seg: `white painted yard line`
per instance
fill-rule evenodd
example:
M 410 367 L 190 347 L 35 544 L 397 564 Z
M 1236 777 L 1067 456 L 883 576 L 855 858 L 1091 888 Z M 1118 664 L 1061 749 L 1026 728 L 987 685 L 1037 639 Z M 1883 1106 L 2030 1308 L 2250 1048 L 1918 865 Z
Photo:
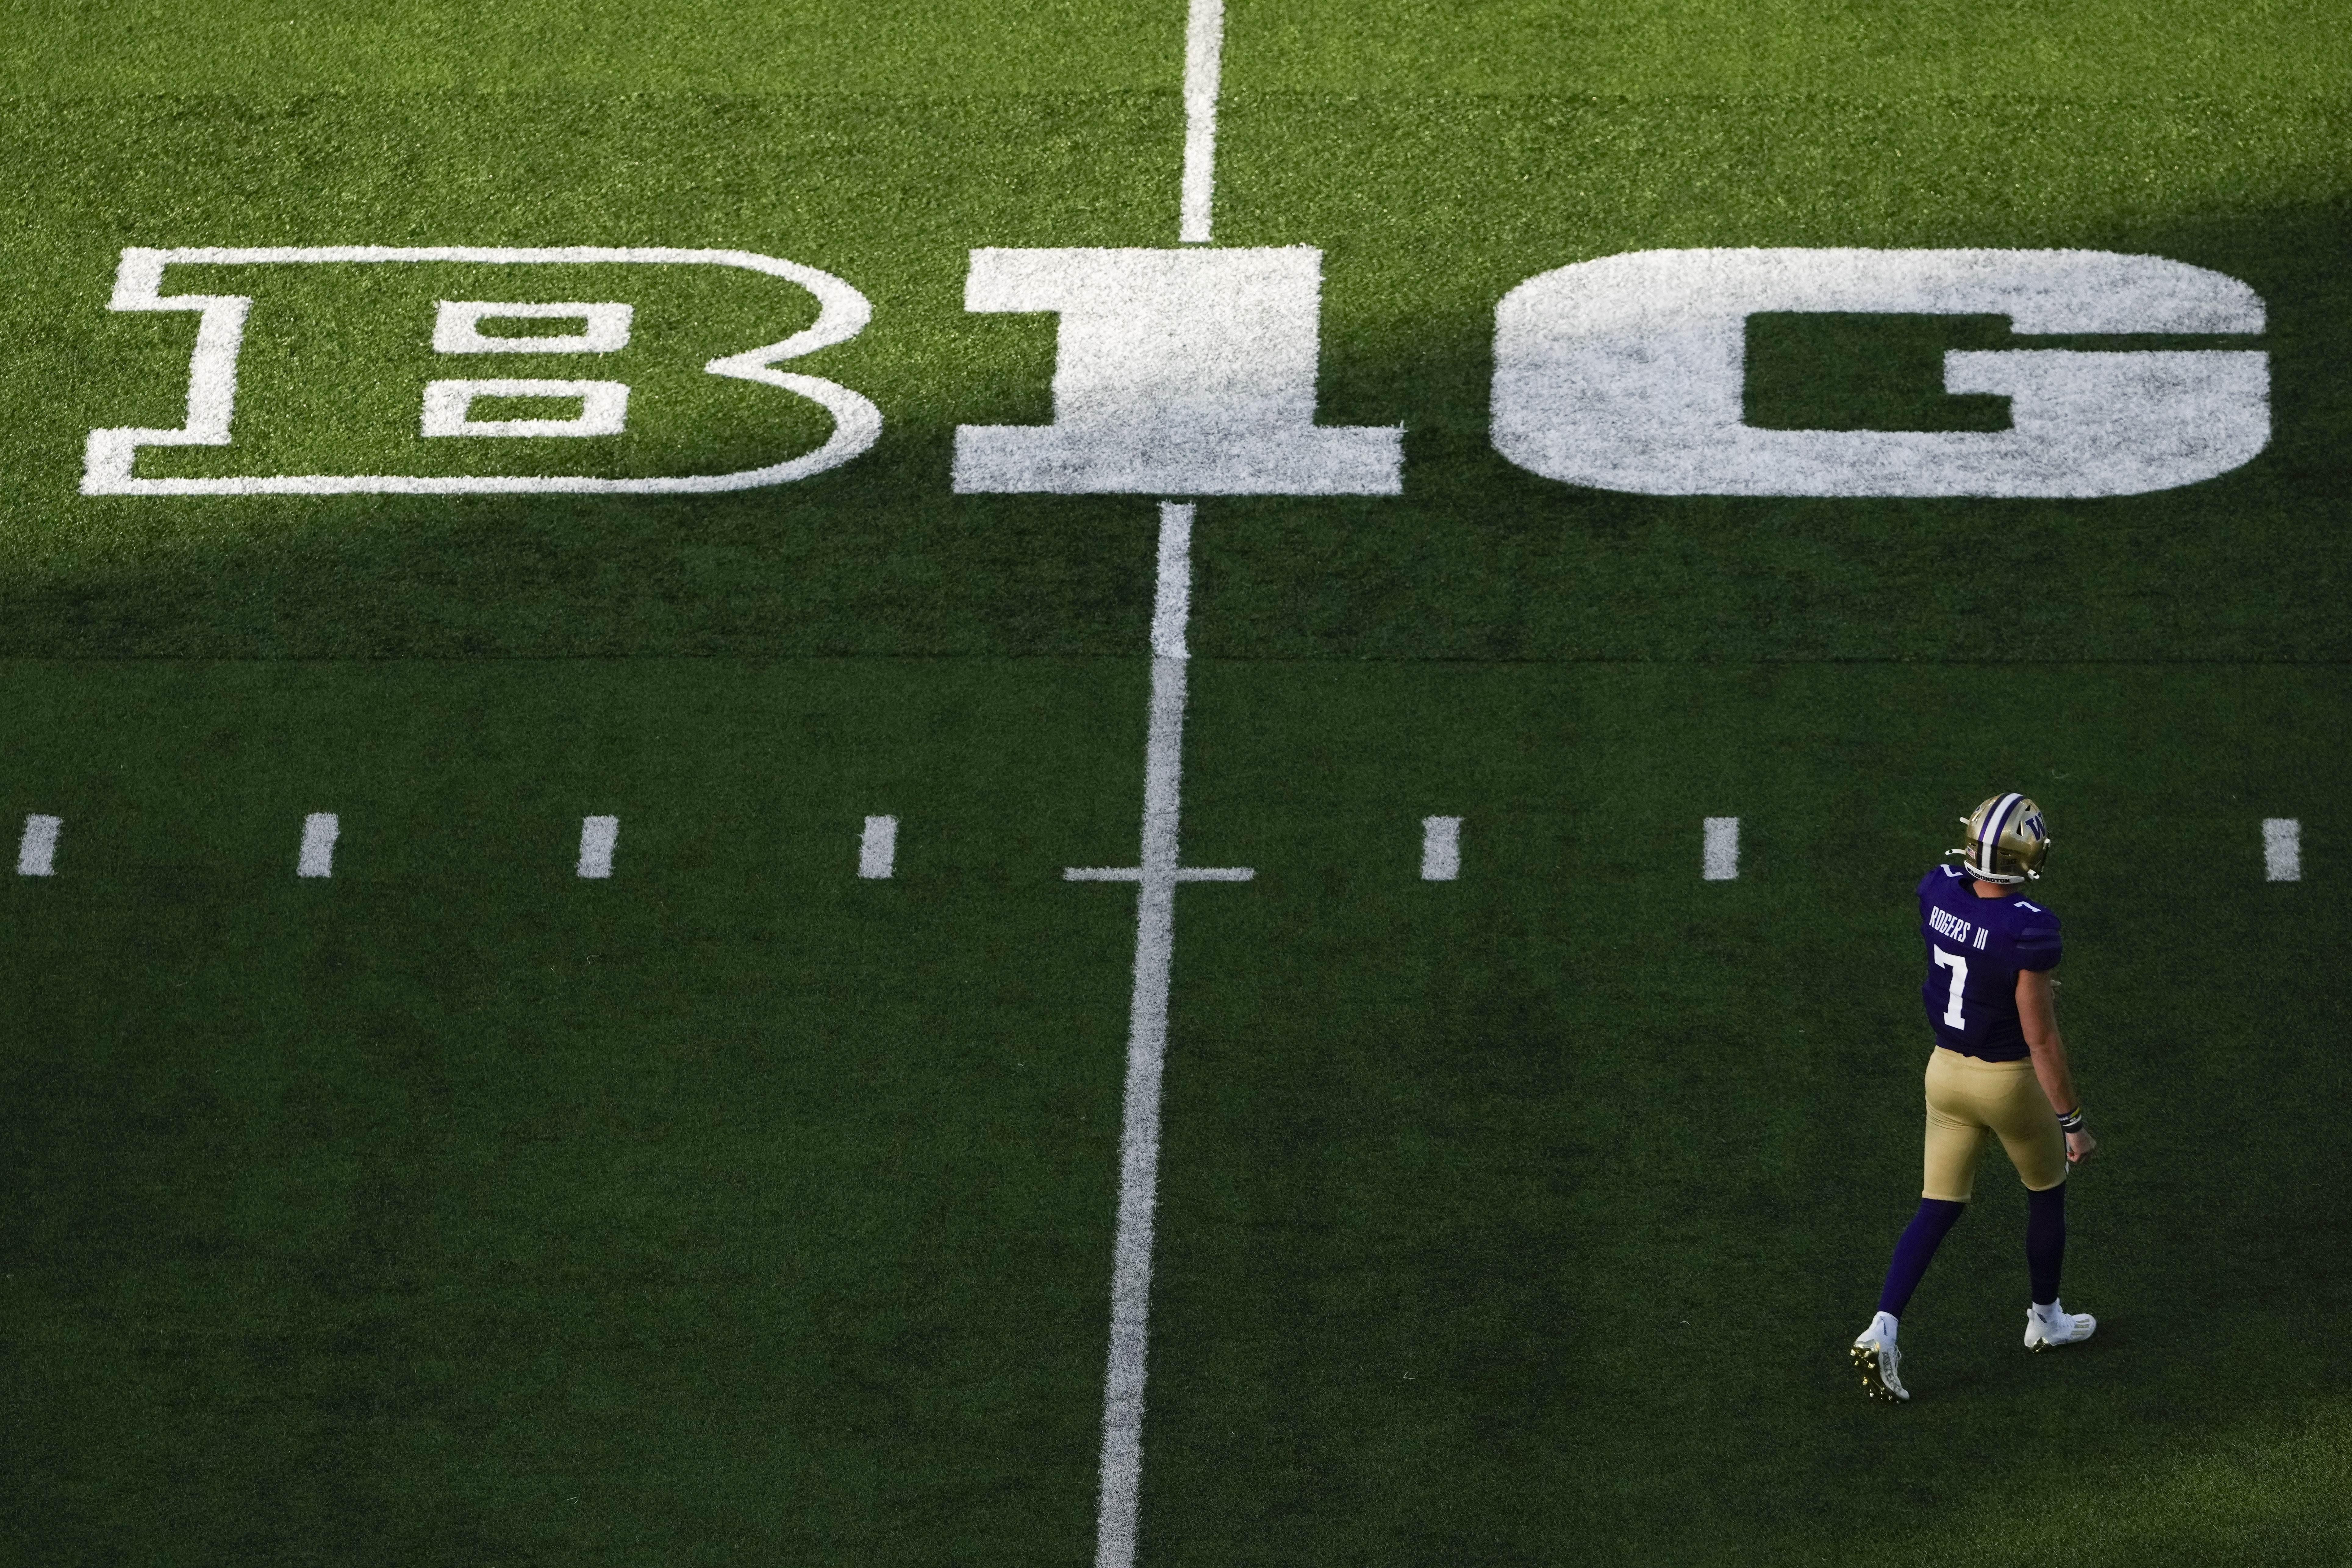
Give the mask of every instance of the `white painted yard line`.
M 603 879 L 611 878 L 620 821 L 615 816 L 589 816 L 583 818 L 575 875 L 582 879 Z
M 1135 1557 L 1141 1478 L 1141 1451 L 1161 1092 L 1173 949 L 1174 874 L 1179 863 L 1181 741 L 1187 690 L 1183 626 L 1189 612 L 1191 505 L 1162 504 L 1152 636 L 1153 651 L 1138 886 L 1138 926 L 1125 1089 L 1098 1498 L 1097 1568 L 1131 1568 Z
M 1142 1473 L 1142 1441 L 1161 1099 L 1172 970 L 1175 887 L 1183 880 L 1249 881 L 1255 871 L 1245 868 L 1183 868 L 1180 851 L 1181 746 L 1186 705 L 1192 504 L 1161 502 L 1151 635 L 1152 658 L 1139 856 L 1136 868 L 1066 868 L 1068 881 L 1135 881 L 1138 889 L 1137 938 L 1123 1110 L 1098 1494 L 1097 1568 L 1134 1568 Z M 1223 38 L 1223 0 L 1189 0 L 1184 87 L 1186 126 L 1181 195 L 1180 242 L 1204 245 L 1212 239 L 1215 131 Z
M 1738 873 L 1740 819 L 1735 816 L 1711 816 L 1704 819 L 1703 880 L 1713 881 L 1737 879 Z
M 1066 880 L 1137 883 L 1138 916 L 1125 1089 L 1099 1481 L 1097 1568 L 1133 1568 L 1139 1510 L 1143 1422 L 1162 1078 L 1168 1031 L 1175 889 L 1184 881 L 1249 881 L 1255 875 L 1248 868 L 1182 868 L 1180 862 L 1181 746 L 1186 701 L 1192 504 L 1161 503 L 1139 862 L 1133 868 L 1068 868 Z
M 1162 503 L 1158 542 L 1155 603 L 1150 638 L 1153 656 L 1157 658 L 1186 659 L 1189 656 L 1186 636 L 1190 605 L 1190 546 L 1194 508 L 1192 504 Z
M 2268 818 L 2262 823 L 2266 880 L 2273 882 L 2289 882 L 2301 880 L 2299 819 Z
M 890 879 L 894 874 L 898 818 L 894 816 L 869 816 L 865 818 L 860 844 L 858 875 L 862 879 Z
M 60 817 L 32 813 L 26 816 L 20 842 L 17 869 L 19 876 L 47 877 L 54 874 L 54 858 L 62 824 Z
M 1191 0 L 1187 27 L 1184 93 L 1186 129 L 1181 181 L 1181 242 L 1208 244 L 1212 237 L 1216 120 L 1220 86 L 1223 14 L 1223 0 Z
M 1456 816 L 1430 816 L 1422 820 L 1424 830 L 1421 878 L 1429 881 L 1451 881 L 1458 879 L 1460 868 L 1460 829 L 1464 818 Z
M 311 813 L 305 818 L 298 862 L 298 876 L 303 878 L 328 878 L 331 876 L 334 849 L 339 835 L 339 817 L 333 813 Z
M 1144 1410 L 1161 1096 L 1173 952 L 1174 867 L 1179 814 L 1181 724 L 1186 693 L 1184 659 L 1155 657 L 1153 663 L 1136 950 L 1125 1089 L 1098 1497 L 1097 1568 L 1132 1568 L 1139 1513 Z

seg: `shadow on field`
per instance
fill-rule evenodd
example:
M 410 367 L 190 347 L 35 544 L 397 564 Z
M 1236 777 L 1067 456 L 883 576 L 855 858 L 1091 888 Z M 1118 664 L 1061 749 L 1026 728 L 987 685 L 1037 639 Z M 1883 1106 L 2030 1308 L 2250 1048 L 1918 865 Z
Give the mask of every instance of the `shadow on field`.
M 1235 658 L 1590 659 L 2342 659 L 2352 648 L 2339 593 L 2352 558 L 2344 433 L 2352 410 L 2339 207 L 2317 207 L 2057 239 L 2171 256 L 2246 279 L 2270 303 L 2275 435 L 2247 468 L 2181 491 L 2095 501 L 1836 500 L 1651 498 L 1571 489 L 1513 468 L 1486 442 L 1487 314 L 1360 321 L 1344 247 L 1328 261 L 1324 421 L 1407 426 L 1404 498 L 1211 500 L 1201 516 L 1197 649 Z M 701 499 L 449 498 L 83 499 L 71 496 L 79 432 L 58 428 L 42 445 L 55 458 L 18 503 L 15 563 L 0 594 L 0 654 L 37 657 L 381 658 L 1132 654 L 1148 615 L 1150 498 L 954 497 L 948 483 L 954 424 L 1045 420 L 1052 320 L 956 315 L 961 258 L 927 258 L 921 290 L 965 374 L 886 397 L 883 445 L 846 468 L 775 489 Z M 1832 342 L 1785 383 L 1854 366 Z M 810 367 L 857 382 L 854 345 Z M 1931 370 L 1937 343 L 1914 326 L 1911 357 Z M 1889 395 L 1916 418 L 1922 388 Z
M 1215 921 L 1187 924 L 1170 1139 L 1231 1158 L 1171 1158 L 1146 1550 L 1225 1563 L 1554 1563 L 1564 1542 L 1630 1563 L 2190 1562 L 2215 1545 L 2271 1566 L 2340 1556 L 2347 1447 L 2342 1386 L 2348 1180 L 2336 1128 L 2344 955 L 2335 909 L 2219 881 L 2218 936 L 2197 873 L 2134 837 L 2149 798 L 2216 837 L 2275 808 L 2260 789 L 2302 792 L 2315 865 L 2342 781 L 2339 667 L 2352 655 L 2352 277 L 2342 266 L 2347 209 L 2317 201 L 2165 219 L 1695 217 L 1715 188 L 1662 178 L 1592 221 L 1415 210 L 1369 176 L 1317 207 L 1370 110 L 1327 102 L 1316 155 L 1233 154 L 1229 242 L 1326 247 L 1322 420 L 1406 427 L 1406 495 L 1395 500 L 1209 500 L 1195 531 L 1196 713 L 1186 782 L 1217 846 L 1267 874 Z M 983 721 L 1021 682 L 970 668 L 831 676 L 788 660 L 1139 659 L 1151 605 L 1151 498 L 957 497 L 949 492 L 957 424 L 1043 421 L 1052 323 L 960 311 L 965 246 L 1150 243 L 1164 228 L 1171 108 L 1162 97 L 1022 110 L 986 178 L 956 165 L 988 115 L 954 104 L 809 128 L 805 110 L 701 100 L 614 109 L 568 153 L 565 104 L 514 106 L 520 152 L 401 163 L 435 108 L 145 108 L 173 148 L 252 132 L 178 228 L 103 205 L 36 347 L 71 395 L 27 396 L 27 477 L 0 530 L 0 655 L 26 660 L 581 660 L 543 677 L 563 701 L 481 710 L 415 680 L 408 720 L 436 745 L 516 743 L 488 785 L 421 749 L 380 774 L 495 827 L 551 769 L 541 744 L 587 781 L 536 814 L 551 879 L 607 753 L 638 757 L 740 911 L 698 928 L 684 882 L 614 916 L 537 884 L 502 894 L 537 987 L 441 904 L 436 883 L 396 889 L 461 963 L 373 945 L 359 924 L 273 950 L 300 926 L 290 876 L 239 919 L 258 931 L 224 959 L 198 901 L 127 913 L 91 901 L 55 949 L 54 1016 L 147 1050 L 197 1007 L 256 1019 L 255 1072 L 289 1072 L 259 1024 L 350 1070 L 265 994 L 236 991 L 253 963 L 288 993 L 347 1000 L 349 968 L 398 1055 L 447 1016 L 532 1013 L 510 1030 L 523 1055 L 613 1043 L 606 1098 L 562 1103 L 591 1159 L 606 1117 L 650 1142 L 644 1078 L 715 1049 L 675 994 L 710 1010 L 746 1071 L 776 1071 L 764 1043 L 775 994 L 810 1032 L 869 1018 L 793 1100 L 835 1162 L 806 1188 L 813 1210 L 868 1200 L 903 1220 L 920 1322 L 886 1298 L 843 1332 L 858 1341 L 836 1377 L 817 1352 L 794 1370 L 821 1392 L 787 1418 L 838 1425 L 886 1469 L 929 1411 L 952 1438 L 906 1459 L 905 1477 L 1036 1439 L 990 1414 L 1023 1350 L 1009 1307 L 967 1363 L 940 1351 L 961 1319 L 960 1280 L 1013 1269 L 971 1218 L 967 1256 L 924 1251 L 992 1154 L 1053 1161 L 1089 1138 L 1108 1181 L 1128 914 L 1023 893 L 1067 926 L 1041 943 L 996 914 L 996 888 L 941 913 L 917 880 L 856 889 L 812 845 L 940 764 L 938 735 L 961 726 L 1013 784 L 966 804 L 961 844 L 1064 788 L 1021 742 L 1074 713 L 1118 747 L 1086 807 L 1109 820 L 1140 723 L 1140 669 L 1064 679 L 1097 705 Z M 694 500 L 82 500 L 73 494 L 82 433 L 117 422 L 100 304 L 120 245 L 289 239 L 314 163 L 381 143 L 391 184 L 558 192 L 519 208 L 551 236 L 645 235 L 690 196 L 691 235 L 810 255 L 873 290 L 873 333 L 805 366 L 872 393 L 888 422 L 867 457 L 770 491 Z M 2077 246 L 2156 253 L 2252 284 L 2269 301 L 2274 435 L 2244 468 L 2181 491 L 2096 502 L 1664 500 L 1571 489 L 1513 468 L 1491 449 L 1486 408 L 1493 302 L 1532 273 L 1641 244 Z M 1883 1043 L 1918 1036 L 1906 894 L 1948 779 L 2083 757 L 2083 796 L 2108 790 L 2103 870 L 2068 909 L 2076 972 L 2105 963 L 2106 1033 L 2094 1037 L 2116 1131 L 2074 1214 L 2072 1304 L 2102 1314 L 2100 1337 L 2054 1358 L 2017 1345 L 2020 1200 L 1996 1163 L 1906 1325 L 1918 1399 L 1901 1411 L 1865 1405 L 1843 1363 L 1911 1202 L 1916 1127 Z M 785 768 L 832 816 L 799 824 L 816 924 L 696 814 L 708 805 L 679 714 L 730 673 L 587 661 L 736 660 L 800 684 L 791 723 L 714 708 L 746 757 L 731 821 L 777 830 L 763 794 Z M 1018 988 L 1028 946 L 1067 963 L 1040 1037 L 1070 1052 L 1070 1092 L 1031 1103 L 1045 1131 L 1020 1138 L 984 1120 L 939 1131 L 927 1058 L 902 1049 L 962 1026 L 1003 1033 L 957 1069 L 1021 1101 L 1027 1066 L 986 984 Z M 1873 343 L 1780 322 L 1757 396 L 1864 421 L 1934 419 L 1940 327 L 1912 321 L 1888 363 L 1911 368 L 1842 393 Z M 1431 889 L 1366 868 L 1361 834 L 1411 834 L 1414 813 L 1461 810 L 1468 855 L 1510 856 L 1516 879 Z M 321 778 L 386 732 L 346 669 L 274 700 Z M 771 1321 L 709 1242 L 709 1288 L 737 1316 L 643 1397 L 692 1426 L 711 1372 Z M 1753 871 L 1728 886 L 1643 857 L 1730 797 L 1752 815 Z M 284 762 L 227 719 L 171 754 L 193 792 L 226 796 L 214 742 L 279 788 Z M 1098 1279 L 1108 1201 L 1004 1221 Z M 1070 1358 L 1046 1424 L 1071 1474 L 1088 1464 L 1096 1363 Z M 839 190 L 754 189 L 742 147 L 833 161 Z M 412 1411 L 337 1405 L 289 1447 L 332 1470 L 336 1420 L 381 1421 L 429 1446 Z M 72 979 L 128 933 L 152 1017 Z M 103 1121 L 140 1084 L 59 1069 L 75 1113 Z M 892 1161 L 935 1131 L 954 1178 L 910 1195 Z M 860 729 L 856 680 L 907 682 L 896 729 Z M 113 710 L 53 670 L 47 708 L 109 734 Z M 478 1432 L 505 1419 L 445 1356 L 441 1390 Z M 184 1130 L 210 1102 L 155 1098 L 124 1125 Z M 835 1484 L 828 1518 L 879 1533 L 896 1521 Z M 652 172 L 630 172 L 666 115 L 686 126 Z M 640 972 L 585 973 L 625 926 Z M 965 914 L 1001 945 L 938 958 Z M 1992 130 L 2029 136 L 2048 106 L 2000 105 Z M 470 237 L 510 238 L 505 208 L 467 208 Z M 137 761 L 83 771 L 94 792 L 142 781 Z M 713 1464 L 744 1463 L 735 1435 L 696 1429 Z M 1727 123 L 1709 134 L 1748 147 L 1750 173 L 1773 151 Z M 364 1351 L 370 1325 L 331 1325 L 337 1354 Z M 125 1396 L 120 1433 L 136 1438 L 150 1390 Z M 1010 1527 L 988 1544 L 1033 1562 L 1034 1542 Z M 966 1532 L 921 1482 L 941 1542 Z M 886 1108 L 868 1121 L 827 1120 L 836 1104 Z

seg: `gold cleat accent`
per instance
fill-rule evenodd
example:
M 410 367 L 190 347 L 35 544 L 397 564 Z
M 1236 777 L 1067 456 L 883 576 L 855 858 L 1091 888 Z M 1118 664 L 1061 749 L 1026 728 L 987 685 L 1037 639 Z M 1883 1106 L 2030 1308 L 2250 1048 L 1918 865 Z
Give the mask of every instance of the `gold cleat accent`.
M 1862 1374 L 1865 1394 L 1872 1400 L 1900 1404 L 1907 1397 L 1907 1393 L 1900 1392 L 1899 1381 L 1891 1384 L 1881 1367 L 1878 1349 L 1874 1345 L 1856 1344 L 1851 1347 L 1851 1358 L 1854 1368 Z

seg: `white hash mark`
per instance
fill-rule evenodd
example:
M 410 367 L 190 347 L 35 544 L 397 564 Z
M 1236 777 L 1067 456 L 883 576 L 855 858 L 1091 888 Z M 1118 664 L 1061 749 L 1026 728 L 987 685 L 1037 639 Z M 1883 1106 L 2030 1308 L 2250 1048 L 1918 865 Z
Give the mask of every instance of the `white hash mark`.
M 858 876 L 865 879 L 889 879 L 894 876 L 898 818 L 894 816 L 869 816 L 865 818 L 859 853 Z
M 2273 882 L 2289 882 L 2301 880 L 2299 819 L 2268 818 L 2262 825 L 2266 880 Z
M 601 879 L 612 878 L 620 820 L 614 816 L 587 816 L 583 818 L 575 875 L 583 879 Z
M 1458 879 L 1460 870 L 1460 833 L 1463 818 L 1456 816 L 1432 816 L 1423 818 L 1423 837 L 1421 878 L 1428 881 L 1451 881 Z
M 1704 819 L 1703 879 L 1712 881 L 1737 879 L 1738 874 L 1740 819 L 1735 816 L 1710 816 Z
M 17 869 L 19 876 L 47 877 L 54 874 L 54 858 L 62 824 L 61 817 L 32 813 L 26 816 L 20 842 Z
M 334 851 L 339 834 L 339 818 L 334 813 L 311 813 L 305 817 L 298 861 L 298 876 L 304 878 L 328 878 L 331 876 Z

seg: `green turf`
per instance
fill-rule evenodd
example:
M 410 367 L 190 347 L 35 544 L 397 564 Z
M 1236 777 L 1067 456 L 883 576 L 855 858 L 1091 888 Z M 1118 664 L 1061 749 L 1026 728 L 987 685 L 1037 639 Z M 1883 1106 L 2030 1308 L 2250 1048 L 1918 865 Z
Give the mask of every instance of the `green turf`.
M 1325 250 L 1323 422 L 1406 426 L 1402 499 L 1203 501 L 1197 524 L 1186 858 L 1260 876 L 1181 893 L 1145 1479 L 1143 1563 L 2331 1564 L 2352 1538 L 2343 907 L 2347 722 L 2352 45 L 2320 4 L 1230 4 L 1217 237 Z M 1150 499 L 951 496 L 953 428 L 1048 418 L 1053 321 L 961 310 L 971 247 L 1172 243 L 1182 4 L 66 5 L 6 11 L 0 132 L 0 822 L 65 817 L 56 878 L 0 879 L 0 1333 L 10 1371 L 0 1556 L 41 1563 L 1029 1563 L 1088 1562 L 1133 905 L 1058 874 L 1134 857 L 1152 570 Z M 2166 255 L 2244 279 L 2268 303 L 2274 438 L 2245 468 L 2179 492 L 2070 502 L 1664 500 L 1560 487 L 1510 467 L 1486 438 L 1495 301 L 1537 271 L 1634 247 L 1728 245 L 2084 247 Z M 875 302 L 869 331 L 797 366 L 870 395 L 887 423 L 868 457 L 802 484 L 719 498 L 79 498 L 88 429 L 178 421 L 194 318 L 104 309 L 123 246 L 317 244 L 734 247 L 831 269 Z M 2076 1188 L 2066 1299 L 2104 1320 L 2084 1350 L 2023 1355 L 2016 1187 L 1997 1160 L 1906 1322 L 1911 1406 L 1864 1404 L 1842 1363 L 1916 1188 L 1920 1028 L 1909 890 L 1969 804 L 2014 783 L 2051 811 L 2068 1027 L 2106 1152 Z M 414 434 L 434 300 L 506 297 L 489 269 L 190 268 L 170 281 L 254 294 L 234 446 L 148 453 L 142 473 L 446 471 L 451 448 Z M 635 300 L 638 334 L 609 364 L 639 390 L 611 472 L 738 468 L 813 445 L 824 426 L 791 398 L 695 368 L 806 322 L 806 297 L 764 279 L 551 274 L 536 297 Z M 1998 321 L 1769 316 L 1749 323 L 1748 418 L 1772 427 L 1999 428 L 2000 400 L 1941 395 L 1937 355 L 2005 342 Z M 1465 816 L 1465 879 L 1417 881 L 1418 818 Z M 2263 883 L 2256 822 L 2303 819 L 2305 881 Z M 1699 881 L 1698 817 L 1743 817 L 1741 879 Z M 859 818 L 902 816 L 898 878 L 854 878 Z M 291 875 L 301 816 L 342 816 L 334 879 Z M 572 875 L 579 818 L 622 818 L 614 879 Z M 469 472 L 583 462 L 572 443 L 460 453 Z
M 1123 652 L 1142 608 L 1122 503 L 949 496 L 952 427 L 1045 418 L 1052 321 L 960 310 L 971 246 L 1165 243 L 1176 111 L 1165 95 L 861 100 L 651 97 L 586 110 L 561 96 L 374 93 L 284 99 L 18 100 L 5 133 L 22 186 L 0 411 L 23 436 L 6 452 L 0 650 L 30 655 L 303 656 Z M 2347 536 L 2336 523 L 2347 409 L 2344 108 L 2294 100 L 2085 105 L 2042 101 L 1297 96 L 1235 90 L 1221 166 L 1223 232 L 1238 243 L 1318 243 L 1327 249 L 1325 419 L 1408 426 L 1403 500 L 1234 506 L 1202 647 L 1244 657 L 2341 658 Z M 1512 468 L 1486 443 L 1486 383 L 1494 301 L 1535 271 L 1630 247 L 1707 244 L 2070 245 L 2158 252 L 2246 278 L 2270 303 L 2277 417 L 2273 448 L 2252 466 L 2184 493 L 2093 502 L 1667 500 L 1569 489 Z M 193 318 L 102 310 L 121 244 L 383 243 L 728 245 L 767 250 L 837 271 L 876 301 L 868 333 L 804 362 L 874 396 L 888 421 L 881 447 L 856 465 L 782 489 L 679 502 L 516 498 L 152 500 L 75 496 L 86 429 L 176 417 Z M 150 454 L 144 472 L 223 472 L 283 457 L 302 472 L 426 471 L 446 459 L 412 424 L 430 301 L 485 282 L 454 266 L 384 282 L 353 269 L 255 268 L 250 447 Z M 792 398 L 692 374 L 711 341 L 748 347 L 805 319 L 794 290 L 735 280 L 656 283 L 630 372 L 658 377 L 638 405 L 680 470 L 815 439 Z M 2033 541 L 2032 588 L 1975 571 L 1985 531 Z M 1918 420 L 1934 379 L 1889 388 L 1858 416 Z
M 2103 1497 L 2154 1493 L 2084 1554 L 2144 1563 L 2158 1538 L 2323 1563 L 2343 1536 L 2342 1249 L 2295 1244 L 2344 1186 L 2335 910 L 2352 693 L 2337 671 L 2022 668 L 2045 721 L 2024 731 L 1982 698 L 1986 669 L 1209 663 L 1196 673 L 1192 854 L 1258 868 L 1257 884 L 1187 891 L 1171 1089 L 1147 1552 L 1162 1561 L 1546 1560 L 1570 1544 L 1661 1562 L 2003 1561 L 2011 1541 Z M 57 879 L 8 884 L 8 1134 L 18 1185 L 9 1314 L 35 1407 L 9 1506 L 17 1541 L 83 1562 L 166 1534 L 191 1561 L 722 1560 L 748 1550 L 885 1563 L 1084 1557 L 1129 922 L 1125 897 L 1056 874 L 1129 853 L 1141 679 L 1131 664 L 16 665 L 3 801 L 67 816 Z M 2064 839 L 2051 896 L 2070 920 L 2065 1017 L 2111 1149 L 2078 1188 L 2069 1298 L 2110 1318 L 2092 1350 L 2035 1361 L 2017 1348 L 2020 1200 L 2000 1163 L 1910 1318 L 1916 1407 L 1893 1413 L 1856 1398 L 1838 1356 L 1915 1187 L 1918 1040 L 1906 884 L 1934 849 L 1957 755 L 1969 775 L 2036 777 Z M 2308 885 L 2267 888 L 2252 859 L 2152 900 L 2145 835 L 2242 839 L 2250 808 L 2309 817 Z M 887 802 L 908 823 L 898 880 L 848 879 L 857 816 Z M 1741 881 L 1698 882 L 1695 820 L 1736 800 L 1748 816 Z M 1420 812 L 1465 815 L 1467 881 L 1414 880 Z M 289 876 L 299 815 L 332 804 L 345 825 L 332 882 Z M 572 824 L 587 810 L 624 819 L 614 881 L 571 878 Z M 2216 1489 L 2192 1509 L 2164 1474 Z
M 1129 835 L 1135 681 L 1119 667 L 786 666 L 552 665 L 14 667 L 5 795 L 66 817 L 56 879 L 5 884 L 11 1359 L 20 1384 L 5 1515 L 12 1558 L 100 1563 L 150 1548 L 189 1562 L 730 1562 L 757 1555 L 1015 1562 L 1087 1539 L 1107 1214 L 1113 1196 L 1127 921 L 1111 900 L 1072 897 L 1042 864 L 1071 846 L 1114 857 Z M 859 816 L 887 802 L 909 817 L 898 880 L 852 879 Z M 334 808 L 343 827 L 331 881 L 295 879 L 292 829 L 307 810 Z M 594 810 L 624 821 L 611 884 L 572 876 L 578 817 Z
M 1553 1562 L 1570 1548 L 1644 1563 L 2012 1562 L 2018 1539 L 2069 1531 L 2092 1562 L 2333 1561 L 2350 1528 L 2340 1353 L 2312 1330 L 2343 1310 L 2342 1192 L 2339 940 L 2324 910 L 2332 850 L 2314 841 L 2303 887 L 2266 887 L 2251 854 L 2167 898 L 2140 826 L 2243 839 L 2248 800 L 2294 798 L 2315 823 L 2341 813 L 2341 672 L 2182 673 L 2158 668 L 1453 667 L 1318 670 L 1210 666 L 1195 766 L 1215 781 L 1198 853 L 1260 864 L 1261 887 L 1197 893 L 1178 974 L 1194 1002 L 1192 1058 L 1171 1071 L 1158 1543 L 1180 1562 Z M 1933 825 L 1957 766 L 2039 779 L 2054 821 L 2074 823 L 2047 892 L 2069 922 L 2063 1016 L 2111 1146 L 2076 1188 L 2067 1300 L 2108 1317 L 2095 1359 L 2023 1354 L 2020 1190 L 1997 1155 L 1980 1174 L 1978 1204 L 1906 1318 L 1913 1406 L 1872 1407 L 1826 1365 L 1858 1324 L 1918 1187 L 1918 1007 L 1910 884 L 1939 843 Z M 1464 814 L 1465 880 L 1444 888 L 1412 883 L 1414 807 Z M 1748 801 L 1739 881 L 1699 881 L 1697 820 Z M 1988 679 L 2038 693 L 2039 725 L 1983 699 Z M 2229 1479 L 2230 1500 L 2176 1497 L 2171 1469 Z M 2276 1114 L 2278 1085 L 2295 1084 L 2304 1108 Z M 2105 1518 L 2088 1499 L 2134 1499 Z

